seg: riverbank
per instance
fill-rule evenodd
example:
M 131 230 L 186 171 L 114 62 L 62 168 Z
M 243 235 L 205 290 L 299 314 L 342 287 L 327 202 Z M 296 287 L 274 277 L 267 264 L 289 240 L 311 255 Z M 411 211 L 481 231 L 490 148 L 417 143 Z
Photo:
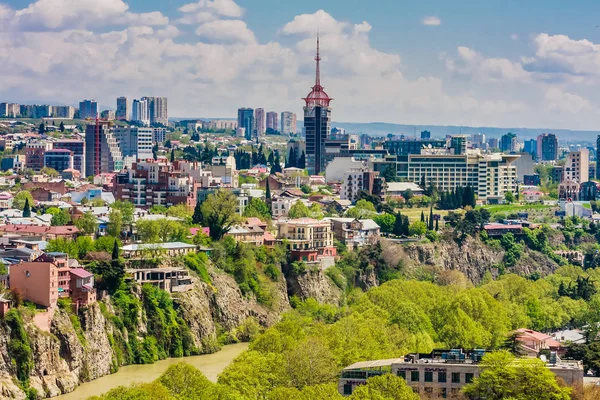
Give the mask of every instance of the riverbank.
M 180 358 L 172 358 L 159 361 L 153 364 L 137 365 L 130 365 L 122 367 L 115 374 L 107 375 L 95 380 L 81 384 L 73 392 L 52 398 L 56 400 L 83 400 L 91 396 L 103 394 L 116 387 L 124 385 L 129 385 L 133 383 L 144 383 L 153 381 L 156 379 L 172 365 L 181 362 L 185 362 L 193 366 L 202 372 L 211 381 L 216 382 L 217 376 L 240 354 L 248 348 L 248 343 L 239 343 L 225 346 L 218 353 Z

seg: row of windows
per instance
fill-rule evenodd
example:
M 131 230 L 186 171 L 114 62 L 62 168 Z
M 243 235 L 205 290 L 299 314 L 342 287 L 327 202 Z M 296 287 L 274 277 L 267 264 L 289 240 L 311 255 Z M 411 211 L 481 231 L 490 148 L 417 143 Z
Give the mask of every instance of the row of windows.
M 465 383 L 467 384 L 472 382 L 474 378 L 474 373 L 464 373 L 464 381 L 461 380 L 461 373 L 457 372 L 453 372 L 451 375 L 451 382 L 459 384 L 461 383 Z M 410 380 L 408 380 L 406 375 L 406 371 L 397 371 L 397 375 L 403 378 L 408 382 L 420 382 L 420 371 L 410 371 Z M 439 371 L 437 374 L 437 378 L 436 382 L 441 383 L 447 383 L 447 373 L 444 371 Z M 424 382 L 434 382 L 434 371 L 424 371 Z

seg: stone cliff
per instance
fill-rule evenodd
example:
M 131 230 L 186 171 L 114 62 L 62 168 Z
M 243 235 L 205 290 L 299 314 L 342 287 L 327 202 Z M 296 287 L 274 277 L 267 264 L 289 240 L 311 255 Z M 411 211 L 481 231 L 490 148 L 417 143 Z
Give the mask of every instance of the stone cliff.
M 27 334 L 33 362 L 27 385 L 37 391 L 37 398 L 48 398 L 73 391 L 79 384 L 114 372 L 127 362 L 119 354 L 117 343 L 130 343 L 127 332 L 116 327 L 114 321 L 114 307 L 109 297 L 80 311 L 79 316 L 58 308 L 52 319 L 49 332 L 43 332 L 33 324 L 33 311 L 22 309 L 24 327 Z M 173 295 L 174 307 L 189 327 L 196 348 L 199 353 L 215 352 L 218 348 L 217 339 L 218 329 L 232 332 L 251 316 L 262 326 L 270 326 L 278 320 L 280 313 L 290 308 L 283 276 L 271 285 L 271 301 L 269 305 L 259 304 L 255 298 L 244 296 L 233 278 L 225 273 L 209 269 L 211 284 L 195 280 L 193 290 Z M 0 398 L 26 399 L 26 394 L 16 378 L 17 368 L 9 350 L 12 334 L 9 324 L 0 322 Z M 137 335 L 145 334 L 146 317 L 142 311 Z M 140 296 L 142 291 L 136 290 L 136 295 Z

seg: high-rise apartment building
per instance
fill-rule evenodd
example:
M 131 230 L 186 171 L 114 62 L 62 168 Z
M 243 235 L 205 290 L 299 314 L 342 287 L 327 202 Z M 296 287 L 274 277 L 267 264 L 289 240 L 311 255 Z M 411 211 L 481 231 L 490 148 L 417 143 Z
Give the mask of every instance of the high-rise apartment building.
M 329 135 L 331 128 L 331 108 L 329 105 L 332 99 L 328 96 L 320 82 L 320 59 L 319 39 L 317 36 L 316 72 L 315 84 L 310 92 L 305 99 L 304 114 L 304 127 L 306 138 L 306 154 L 307 168 L 310 174 L 318 174 L 325 169 L 325 142 Z
M 488 145 L 490 149 L 497 149 L 499 146 L 499 140 L 496 138 L 492 138 L 488 139 Z
M 278 119 L 278 115 L 276 112 L 270 111 L 266 113 L 266 127 L 267 131 L 271 130 L 272 131 L 278 131 L 279 129 Z
M 266 130 L 266 116 L 264 108 L 259 108 L 255 109 L 255 119 L 254 117 L 255 125 L 255 131 L 256 136 L 262 136 L 265 134 Z
M 485 148 L 486 142 L 486 138 L 485 134 L 477 133 L 476 133 L 472 135 L 472 144 L 474 148 Z
M 600 135 L 597 136 L 596 147 L 596 179 L 599 179 L 600 177 Z
M 20 116 L 23 118 L 31 118 L 33 114 L 34 105 L 20 105 Z
M 296 133 L 297 118 L 295 113 L 289 111 L 285 111 L 281 113 L 281 127 L 280 131 L 282 135 L 291 135 Z
M 53 113 L 53 108 L 55 107 L 48 105 L 33 105 L 32 113 L 31 118 L 45 118 L 52 117 Z
M 53 143 L 53 149 L 63 149 L 70 150 L 73 154 L 73 168 L 77 170 L 81 173 L 81 176 L 85 176 L 85 142 L 82 140 L 66 139 L 62 139 Z
M 0 103 L 0 117 L 3 117 L 14 118 L 20 115 L 20 106 L 19 104 L 11 103 Z
M 524 141 L 523 152 L 526 153 L 530 154 L 533 158 L 537 158 L 538 150 L 538 141 L 535 139 L 529 139 L 531 140 L 526 140 Z
M 589 180 L 589 150 L 583 148 L 578 151 L 574 151 L 569 153 L 566 160 L 563 171 L 563 181 L 572 181 L 581 184 Z
M 154 144 L 161 144 L 165 142 L 166 140 L 166 128 L 153 128 L 153 134 L 152 139 Z
M 123 158 L 117 141 L 113 134 L 110 123 L 103 121 L 98 121 L 95 123 L 91 123 L 86 126 L 85 143 L 85 147 L 86 153 L 85 157 L 86 165 L 85 170 L 87 176 L 94 176 L 102 173 L 111 172 L 122 169 L 123 165 Z
M 515 134 L 510 132 L 501 137 L 499 145 L 500 150 L 504 152 L 515 152 L 517 149 L 517 138 Z
M 122 120 L 129 121 L 131 117 L 131 114 L 130 105 L 127 97 L 119 97 L 118 96 L 117 101 L 116 120 Z
M 536 145 L 537 157 L 540 161 L 556 161 L 558 158 L 558 140 L 556 135 L 552 134 L 542 134 L 537 137 Z
M 75 108 L 72 106 L 55 106 L 53 112 L 54 110 L 54 117 L 59 118 L 69 119 L 73 119 L 75 114 Z
M 239 108 L 238 111 L 238 127 L 245 129 L 246 140 L 252 140 L 252 134 L 254 127 L 254 110 L 251 108 Z
M 132 105 L 132 115 L 131 120 L 140 124 L 146 126 L 150 125 L 149 106 L 148 101 L 144 98 L 139 100 L 134 98 Z
M 45 152 L 44 157 L 44 166 L 55 170 L 60 173 L 65 170 L 74 168 L 74 161 L 73 152 L 69 150 L 65 149 L 52 149 Z
M 153 146 L 153 138 L 154 128 L 128 127 L 116 127 L 114 130 L 114 135 L 118 142 L 123 157 L 132 157 L 136 160 L 144 160 L 153 158 L 152 148 Z
M 99 115 L 98 103 L 94 100 L 85 100 L 79 103 L 79 119 L 85 119 L 89 118 L 92 119 L 96 119 Z
M 149 116 L 150 124 L 160 124 L 166 126 L 168 125 L 168 116 L 167 97 L 145 97 L 141 99 L 146 100 L 148 104 Z
M 102 119 L 107 120 L 115 120 L 115 111 L 111 110 L 103 110 L 100 115 Z

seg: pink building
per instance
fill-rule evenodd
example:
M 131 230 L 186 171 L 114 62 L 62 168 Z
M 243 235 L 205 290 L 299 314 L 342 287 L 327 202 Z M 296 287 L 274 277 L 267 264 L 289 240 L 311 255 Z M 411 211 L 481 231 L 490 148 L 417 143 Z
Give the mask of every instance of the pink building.
M 524 328 L 516 329 L 518 336 L 517 340 L 521 342 L 524 349 L 529 356 L 537 356 L 541 350 L 548 350 L 557 351 L 561 349 L 561 344 L 555 340 L 552 336 L 532 330 Z
M 94 287 L 94 278 L 93 274 L 81 268 L 76 268 L 69 271 L 70 277 L 70 296 L 74 305 L 78 308 L 82 306 L 86 306 L 96 301 L 96 291 Z
M 10 289 L 19 293 L 23 300 L 27 300 L 45 307 L 52 307 L 56 306 L 58 295 L 58 269 L 55 264 L 48 262 L 25 262 L 17 264 L 10 265 L 9 277 Z

